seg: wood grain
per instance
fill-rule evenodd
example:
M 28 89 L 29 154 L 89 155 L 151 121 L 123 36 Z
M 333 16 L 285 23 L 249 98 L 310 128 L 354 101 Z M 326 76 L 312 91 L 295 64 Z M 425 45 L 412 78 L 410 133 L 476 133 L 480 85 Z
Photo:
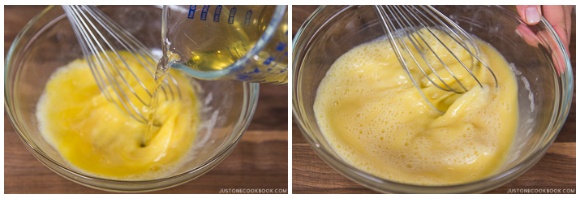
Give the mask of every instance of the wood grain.
M 262 85 L 255 115 L 248 129 L 231 154 L 211 171 L 197 179 L 176 187 L 155 192 L 153 193 L 219 193 L 221 189 L 231 189 L 235 188 L 250 189 L 288 189 L 288 138 L 287 85 Z M 44 166 L 27 150 L 12 126 L 8 116 L 4 112 L 4 150 L 5 154 L 4 167 L 4 192 L 9 194 L 14 193 L 106 193 L 102 191 L 89 188 L 79 185 L 61 177 Z M 5 25 L 4 32 L 5 42 L 4 49 L 6 53 L 18 33 L 29 20 L 45 8 L 45 6 L 4 6 L 4 13 Z
M 509 189 L 547 189 L 551 188 L 564 189 L 576 189 L 576 135 L 575 118 L 576 106 L 575 104 L 576 94 L 575 90 L 574 92 L 571 109 L 567 119 L 554 144 L 551 146 L 546 154 L 537 164 L 524 174 L 516 179 L 488 193 L 507 193 Z M 294 122 L 292 125 L 292 193 L 296 194 L 303 193 L 377 193 L 374 191 L 366 188 L 361 185 L 350 180 L 340 174 L 328 165 L 320 158 L 316 154 L 309 145 L 296 124 Z M 293 6 L 292 25 L 293 34 L 295 35 L 299 27 L 304 21 L 316 8 L 316 6 Z M 576 53 L 576 44 L 575 21 L 573 22 L 570 51 L 573 70 L 575 75 Z M 575 19 L 575 13 L 572 19 Z

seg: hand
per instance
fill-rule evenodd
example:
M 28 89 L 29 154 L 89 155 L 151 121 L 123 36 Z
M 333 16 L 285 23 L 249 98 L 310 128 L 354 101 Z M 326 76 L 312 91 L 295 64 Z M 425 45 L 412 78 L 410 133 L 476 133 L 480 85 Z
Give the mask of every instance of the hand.
M 559 5 L 545 6 L 531 6 L 523 5 L 521 6 L 516 6 L 517 10 L 519 14 L 525 22 L 529 25 L 534 25 L 540 22 L 540 18 L 543 14 L 546 19 L 552 26 L 566 47 L 568 47 L 570 43 L 571 29 L 571 16 L 572 10 L 575 6 L 563 6 Z
M 517 11 L 525 23 L 529 25 L 539 24 L 542 14 L 556 32 L 565 47 L 567 54 L 570 55 L 569 48 L 571 32 L 571 14 L 574 6 L 565 6 L 559 5 L 543 6 L 521 5 L 516 7 Z M 518 29 L 518 33 L 529 43 L 537 47 L 537 40 L 535 36 L 526 26 L 520 26 Z M 562 64 L 563 60 L 556 58 L 557 59 L 556 67 L 559 74 L 563 73 L 565 65 Z

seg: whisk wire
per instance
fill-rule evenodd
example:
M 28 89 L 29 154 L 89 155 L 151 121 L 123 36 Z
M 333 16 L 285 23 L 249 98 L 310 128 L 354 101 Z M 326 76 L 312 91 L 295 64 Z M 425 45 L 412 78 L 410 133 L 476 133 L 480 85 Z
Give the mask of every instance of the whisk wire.
M 141 79 L 146 78 L 154 79 L 154 71 L 156 64 L 152 54 L 145 45 L 141 43 L 132 35 L 94 6 L 78 6 L 68 5 L 62 7 L 67 15 L 80 44 L 83 53 L 89 65 L 92 74 L 101 92 L 108 101 L 112 102 L 120 109 L 124 111 L 136 120 L 144 123 L 148 120 L 136 104 L 138 100 L 139 105 L 150 106 L 153 96 L 153 92 L 149 90 Z M 181 92 L 178 87 L 178 81 L 174 78 L 169 73 L 158 88 L 162 91 L 162 95 L 169 99 L 181 98 Z M 142 67 L 146 70 L 147 75 L 137 74 L 131 67 Z M 141 66 L 130 66 L 126 60 L 131 56 Z M 125 50 L 130 53 L 121 55 L 118 50 Z
M 76 36 L 80 40 L 89 42 L 79 42 L 83 55 L 90 55 L 89 45 L 92 45 L 91 40 L 86 38 L 89 35 L 84 31 L 86 30 L 76 27 L 85 24 L 85 22 L 77 17 L 69 17 L 74 32 Z M 92 70 L 94 65 L 92 59 L 87 59 L 88 64 L 89 63 L 93 77 L 97 83 L 97 85 L 101 91 L 105 90 L 103 81 L 104 81 L 100 74 Z M 69 16 L 77 16 L 77 9 L 71 9 L 76 7 L 71 6 L 63 6 L 64 11 Z M 107 93 L 103 93 L 103 94 L 107 100 L 112 100 L 112 97 Z
M 134 56 L 135 60 L 139 62 L 141 66 L 153 66 L 157 63 L 154 63 L 152 58 L 153 56 L 150 52 L 145 50 L 148 49 L 133 36 L 125 30 L 115 23 L 103 13 L 95 9 L 94 15 L 95 13 L 94 19 L 100 19 L 99 22 L 104 29 L 121 45 L 126 49 L 127 49 L 131 52 L 138 52 L 131 55 Z M 162 80 L 166 83 L 160 86 L 161 92 L 162 90 L 164 96 L 169 96 L 170 99 L 181 98 L 180 90 L 176 88 L 177 94 L 174 94 L 173 88 L 166 88 L 172 86 L 168 82 L 168 80 L 172 80 L 175 85 L 178 82 L 172 77 L 168 77 L 168 79 Z M 150 97 L 152 94 L 143 83 L 144 82 L 138 80 L 138 76 L 131 70 L 129 65 L 125 64 L 126 68 L 137 81 L 143 90 L 144 89 Z M 144 68 L 151 77 L 155 75 L 151 67 L 146 67 Z M 140 98 L 139 99 L 143 104 L 148 105 L 148 104 Z
M 109 18 L 102 12 L 94 12 L 97 16 L 94 18 L 100 19 L 105 22 L 102 25 L 115 39 L 127 49 L 132 52 L 138 52 L 133 55 L 138 62 L 143 66 L 153 66 L 157 63 L 153 63 L 153 56 L 150 51 L 146 51 L 148 48 L 132 35 L 118 25 Z M 166 83 L 159 86 L 165 97 L 166 96 L 170 95 L 170 99 L 181 98 L 181 91 L 177 87 L 177 81 L 173 76 L 168 76 L 167 79 L 162 80 Z M 156 75 L 150 67 L 146 67 L 145 69 L 149 74 L 149 75 L 153 77 Z M 169 88 L 173 86 L 168 81 L 172 81 L 174 88 Z M 118 35 L 123 38 L 116 37 Z M 174 93 L 174 89 L 175 90 L 177 94 Z M 131 45 L 125 45 L 126 43 Z
M 419 12 L 419 14 L 423 15 L 425 19 L 429 20 L 432 24 L 437 24 L 444 27 L 439 29 L 444 32 L 458 45 L 471 54 L 471 59 L 479 57 L 479 52 L 476 54 L 472 53 L 469 47 L 467 47 L 465 43 L 469 43 L 474 49 L 478 50 L 475 45 L 474 40 L 470 35 L 463 31 L 458 25 L 454 23 L 444 15 L 433 8 L 434 7 L 422 7 L 429 15 L 431 17 L 427 17 L 423 12 Z M 480 87 L 482 87 L 482 85 L 478 78 L 473 73 L 470 68 L 466 66 L 462 60 L 457 57 L 457 56 L 449 46 L 444 43 L 432 30 L 428 28 L 427 30 L 432 34 L 439 44 L 441 44 L 447 51 L 449 55 L 453 56 L 458 63 L 473 77 Z M 463 91 L 458 91 L 454 90 L 454 92 L 459 93 L 463 93 L 468 90 L 449 68 L 447 64 L 439 58 L 435 52 L 433 53 L 437 58 L 440 62 L 459 84 L 462 87 Z M 459 36 L 455 30 L 457 30 L 463 35 Z M 472 62 L 472 66 L 474 66 L 476 62 Z M 438 20 L 436 22 L 432 21 L 432 19 Z M 420 17 L 419 20 L 423 20 Z M 446 19 L 444 21 L 440 19 Z M 452 27 L 448 26 L 451 25 Z
M 375 8 L 381 19 L 386 26 L 382 26 L 387 34 L 388 40 L 393 48 L 394 51 L 399 62 L 403 67 L 408 76 L 415 87 L 416 88 L 420 88 L 420 86 L 412 75 L 412 74 L 403 56 L 397 43 L 396 38 L 400 38 L 394 36 L 395 29 L 394 25 L 389 18 L 385 9 L 386 8 L 391 11 L 389 7 L 375 6 Z M 430 102 L 423 92 L 419 89 L 419 94 L 428 102 L 428 106 L 435 110 L 439 110 L 431 103 Z M 412 55 L 409 50 L 410 49 L 405 48 L 405 49 L 409 55 Z
M 495 83 L 495 87 L 498 87 L 498 83 L 497 78 L 495 74 L 489 66 L 481 59 L 479 49 L 475 43 L 475 39 L 455 22 L 436 9 L 431 6 L 427 6 L 425 7 L 421 7 L 422 9 L 427 10 L 431 17 L 427 17 L 423 13 L 419 13 L 426 17 L 423 18 L 429 20 L 434 19 L 438 20 L 439 24 L 443 24 L 446 28 L 440 29 L 452 36 L 451 38 L 466 51 L 470 54 L 471 58 L 475 59 L 477 63 L 480 63 L 489 71 L 493 78 Z M 463 66 L 477 82 L 481 87 L 482 85 L 472 72 L 464 64 Z M 465 42 L 471 45 L 475 51 L 474 53 L 470 48 L 466 46 Z M 459 32 L 461 36 L 455 32 L 455 31 Z
M 73 28 L 78 38 L 83 40 L 79 42 L 82 48 L 84 55 L 88 55 L 87 59 L 86 59 L 96 80 L 101 91 L 106 91 L 106 86 L 109 84 L 104 84 L 108 81 L 114 81 L 107 71 L 112 67 L 99 68 L 104 71 L 101 72 L 97 66 L 108 66 L 110 62 L 105 62 L 101 55 L 92 53 L 90 52 L 98 52 L 105 51 L 101 44 L 95 41 L 99 41 L 93 31 L 85 29 L 93 27 L 92 22 L 88 20 L 80 10 L 81 8 L 77 6 L 72 6 L 70 7 L 65 7 L 72 16 L 71 20 L 74 20 Z M 107 92 L 102 92 L 109 101 L 113 101 L 113 97 Z M 110 58 L 107 57 L 107 60 L 110 61 Z M 118 84 L 113 85 L 118 87 Z
M 413 84 L 418 90 L 423 99 L 427 102 L 429 106 L 441 112 L 429 99 L 420 87 L 417 77 L 414 77 L 411 69 L 416 68 L 425 79 L 429 83 L 437 88 L 442 90 L 459 94 L 467 92 L 469 90 L 463 82 L 467 80 L 464 76 L 471 77 L 481 88 L 483 85 L 472 69 L 479 64 L 483 65 L 491 74 L 495 82 L 495 86 L 498 87 L 497 79 L 494 73 L 491 69 L 480 57 L 480 53 L 474 38 L 452 20 L 431 6 L 380 6 L 376 5 L 375 9 L 383 25 L 388 40 L 399 62 Z M 460 49 L 468 53 L 471 59 L 471 65 L 466 64 L 457 54 Z M 466 71 L 468 75 L 458 76 L 466 73 L 457 74 L 453 71 L 459 72 L 458 69 L 462 69 Z M 451 63 L 458 63 L 462 67 L 451 68 Z M 440 73 L 445 73 L 445 77 Z M 451 83 L 456 84 L 453 87 Z M 451 62 L 447 59 L 452 59 Z
M 77 23 L 73 28 L 77 29 L 81 34 L 82 41 L 81 44 L 86 43 L 90 53 L 86 54 L 89 65 L 93 74 L 95 74 L 100 77 L 103 75 L 105 79 L 101 78 L 100 84 L 103 84 L 114 91 L 115 96 L 110 95 L 106 87 L 100 86 L 101 93 L 106 94 L 105 96 L 109 96 L 108 100 L 116 103 L 118 107 L 124 110 L 133 117 L 141 121 L 146 121 L 145 117 L 139 113 L 139 110 L 135 104 L 130 103 L 131 99 L 129 97 L 123 90 L 123 83 L 126 89 L 127 89 L 145 105 L 147 105 L 135 91 L 121 74 L 119 67 L 107 53 L 101 54 L 97 52 L 104 52 L 109 48 L 121 62 L 125 65 L 124 60 L 117 52 L 115 48 L 99 30 L 92 19 L 98 22 L 98 20 L 94 18 L 90 18 L 87 14 L 93 11 L 91 7 L 87 6 L 71 6 L 71 10 L 73 13 Z M 121 83 L 114 77 L 120 77 L 123 82 Z
M 455 75 L 445 64 L 437 55 L 430 45 L 427 45 L 427 41 L 423 37 L 421 34 L 412 34 L 422 28 L 430 29 L 424 25 L 417 24 L 412 22 L 407 13 L 409 12 L 403 12 L 395 6 L 395 10 L 397 10 L 398 16 L 402 16 L 397 21 L 405 20 L 406 25 L 399 23 L 399 27 L 413 27 L 405 29 L 407 33 L 405 34 L 415 49 L 429 49 L 431 53 L 435 55 L 435 56 L 450 73 L 451 76 L 457 81 L 459 81 Z M 446 91 L 457 92 L 448 84 L 447 84 L 435 69 L 429 61 L 424 63 L 429 67 L 430 71 L 434 74 L 445 87 L 446 88 L 442 87 L 433 80 L 423 68 L 416 58 L 412 53 L 408 53 L 416 64 L 417 67 L 423 75 L 427 78 L 429 82 L 433 83 L 434 86 L 442 90 Z M 427 60 L 425 53 L 422 51 L 417 51 L 423 60 Z M 402 44 L 405 46 L 405 49 L 409 50 L 409 48 L 403 40 Z M 460 86 L 465 90 L 466 90 L 464 86 L 460 82 Z M 408 11 L 410 11 L 407 7 L 403 7 Z M 412 29 L 412 32 L 407 30 Z M 417 38 L 421 39 L 420 42 Z
M 424 17 L 430 22 L 427 22 L 421 18 L 417 17 L 417 15 L 410 15 L 421 24 L 419 28 L 423 28 L 442 46 L 443 46 L 446 51 L 444 54 L 453 56 L 469 73 L 473 75 L 473 74 L 453 52 L 441 39 L 432 29 L 431 26 L 435 26 L 435 27 L 440 29 L 447 33 L 453 30 L 446 30 L 450 29 L 446 24 L 442 23 L 437 24 L 430 19 L 437 17 L 433 14 L 432 10 L 424 7 L 422 7 L 425 11 L 431 15 L 431 17 Z M 445 91 L 449 91 L 460 94 L 465 92 L 468 90 L 465 86 L 454 72 L 445 62 L 432 47 L 431 45 L 428 45 L 426 41 L 422 35 L 423 34 L 415 34 L 420 37 L 423 42 L 422 44 L 426 44 L 424 47 L 429 50 L 430 54 L 433 55 L 445 70 L 461 88 L 461 90 L 455 89 L 449 85 L 442 79 L 440 74 L 436 71 L 428 61 L 427 64 L 431 69 L 433 73 L 446 87 Z M 411 7 L 414 11 L 407 9 L 411 12 L 419 14 L 424 16 L 426 15 L 415 7 Z M 454 36 L 459 36 L 455 35 L 449 35 L 454 41 L 461 45 L 462 45 Z M 430 79 L 429 80 L 433 85 L 437 86 L 439 85 Z M 475 78 L 479 84 L 479 82 L 475 76 L 471 77 Z M 423 54 L 423 51 L 419 51 L 419 53 Z M 439 26 L 443 26 L 443 28 L 437 27 Z M 418 26 L 415 23 L 414 26 Z M 427 74 L 426 77 L 430 77 Z M 439 22 L 441 22 L 438 18 Z
M 144 61 L 140 58 L 139 54 L 145 52 L 140 52 L 132 45 L 128 45 L 127 42 L 132 42 L 131 38 L 128 35 L 125 30 L 117 27 L 117 25 L 111 22 L 107 21 L 105 16 L 96 16 L 102 14 L 97 10 L 92 10 L 92 12 L 88 12 L 103 29 L 120 45 L 125 49 L 131 52 L 136 52 L 136 54 L 132 54 L 136 61 L 142 66 L 151 66 L 152 63 Z M 116 57 L 122 62 L 123 62 L 123 66 L 135 80 L 137 80 L 138 85 L 150 96 L 154 95 L 147 88 L 126 62 L 117 52 L 114 47 L 115 46 L 110 45 L 108 41 L 103 38 L 102 39 L 113 51 Z M 145 105 L 149 106 L 149 104 L 139 96 L 133 87 L 128 87 L 129 91 L 134 94 L 141 103 Z M 129 85 L 128 80 L 123 76 L 119 76 L 125 84 Z M 119 75 L 121 72 L 118 67 L 113 67 Z M 144 69 L 149 72 L 150 76 L 152 74 L 149 68 L 145 67 Z

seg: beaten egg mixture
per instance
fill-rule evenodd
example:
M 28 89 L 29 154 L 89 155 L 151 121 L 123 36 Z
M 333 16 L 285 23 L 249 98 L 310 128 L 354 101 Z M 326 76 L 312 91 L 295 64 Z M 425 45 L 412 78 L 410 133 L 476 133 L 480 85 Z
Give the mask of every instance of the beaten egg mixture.
M 517 83 L 508 63 L 492 46 L 480 40 L 476 40 L 482 58 L 497 76 L 497 88 L 491 73 L 479 63 L 471 69 L 484 86 L 479 86 L 450 54 L 432 37 L 426 37 L 422 34 L 430 45 L 466 86 L 470 90 L 461 94 L 443 91 L 427 80 L 410 60 L 409 54 L 405 54 L 411 73 L 418 79 L 421 89 L 437 109 L 431 108 L 420 95 L 399 63 L 388 40 L 377 40 L 357 46 L 344 54 L 334 62 L 318 87 L 314 107 L 317 122 L 322 132 L 336 152 L 351 165 L 376 176 L 399 182 L 423 185 L 446 185 L 464 183 L 484 178 L 495 172 L 502 164 L 511 146 L 516 131 L 518 119 Z M 464 63 L 472 63 L 470 54 L 463 48 L 451 45 L 449 36 L 437 32 L 438 35 Z M 457 84 L 435 59 L 432 55 L 426 61 L 433 64 L 444 79 L 454 87 L 458 88 Z M 418 51 L 427 51 L 426 48 L 411 52 L 419 57 Z
M 199 111 L 200 106 L 193 88 L 188 78 L 176 73 L 171 75 L 177 80 L 179 87 L 173 89 L 181 91 L 181 98 L 168 101 L 165 95 L 160 95 L 157 109 L 151 116 L 156 125 L 149 130 L 147 123 L 137 121 L 105 98 L 95 81 L 86 59 L 78 59 L 56 71 L 49 80 L 39 103 L 37 114 L 43 136 L 52 144 L 65 160 L 80 170 L 95 176 L 123 180 L 141 180 L 165 176 L 173 171 L 186 161 L 195 139 L 198 125 L 200 120 Z M 148 90 L 153 91 L 156 85 L 152 75 L 148 73 L 137 58 L 128 52 L 119 52 L 126 64 L 109 52 L 99 54 L 100 56 L 109 55 L 118 66 L 130 66 Z M 136 79 L 132 78 L 127 69 L 118 67 L 133 89 L 140 87 Z M 131 100 L 144 115 L 151 115 L 150 107 L 135 99 Z M 146 96 L 143 90 L 136 90 L 142 96 Z M 126 94 L 131 95 L 127 88 L 122 88 Z M 111 86 L 106 89 L 113 95 Z M 116 73 L 115 78 L 119 80 L 120 76 Z

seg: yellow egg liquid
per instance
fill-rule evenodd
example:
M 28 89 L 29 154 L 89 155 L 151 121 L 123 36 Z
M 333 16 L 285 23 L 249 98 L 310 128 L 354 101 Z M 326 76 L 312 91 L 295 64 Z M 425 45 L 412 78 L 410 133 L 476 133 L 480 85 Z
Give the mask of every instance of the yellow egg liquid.
M 458 62 L 431 37 L 426 37 L 427 41 L 469 90 L 462 94 L 447 92 L 437 88 L 425 78 L 414 64 L 409 65 L 410 71 L 419 81 L 421 89 L 433 104 L 445 113 L 439 112 L 428 105 L 401 66 L 388 40 L 378 40 L 360 45 L 350 50 L 337 59 L 330 68 L 318 87 L 314 107 L 317 122 L 322 132 L 333 148 L 343 159 L 356 168 L 382 178 L 405 183 L 424 185 L 447 185 L 464 183 L 477 180 L 490 176 L 502 165 L 511 146 L 517 128 L 518 116 L 517 85 L 514 75 L 505 59 L 490 45 L 480 40 L 476 41 L 481 53 L 480 57 L 489 65 L 497 77 L 498 87 L 489 71 L 479 63 L 471 69 L 484 86 L 480 87 L 466 72 Z M 433 57 L 427 57 L 428 61 L 434 65 L 444 79 L 455 88 L 459 88 L 456 82 L 451 83 L 450 76 Z M 460 47 L 449 45 L 464 63 L 472 63 L 470 54 Z M 409 54 L 404 54 L 405 59 L 410 63 Z M 439 35 L 444 40 L 449 40 L 449 36 Z M 422 49 L 412 53 L 417 56 Z
M 197 128 L 200 121 L 199 110 L 200 105 L 189 79 L 178 73 L 172 74 L 179 84 L 177 88 L 181 93 L 181 98 L 168 99 L 166 95 L 159 95 L 159 103 L 151 114 L 150 107 L 133 98 L 132 101 L 145 116 L 151 115 L 151 120 L 156 121 L 156 126 L 148 127 L 148 123 L 139 122 L 120 109 L 114 104 L 107 100 L 100 90 L 85 59 L 77 59 L 56 71 L 49 80 L 39 103 L 37 114 L 42 135 L 50 142 L 61 155 L 68 162 L 75 168 L 94 176 L 123 180 L 143 180 L 166 176 L 172 173 L 187 161 L 187 156 L 191 151 L 196 135 Z M 125 63 L 110 54 L 114 61 L 119 66 L 129 65 L 138 77 L 150 77 L 139 79 L 152 92 L 156 86 L 155 81 L 135 57 L 127 52 L 118 52 L 123 58 Z M 140 87 L 137 81 L 129 75 L 127 70 L 122 67 L 117 67 L 126 78 L 132 88 Z M 135 89 L 142 96 L 146 96 L 143 90 Z M 132 96 L 125 86 L 124 91 L 127 95 Z M 115 74 L 115 78 L 119 79 L 119 74 Z M 112 87 L 107 87 L 111 94 Z M 151 98 L 144 101 L 151 102 Z

